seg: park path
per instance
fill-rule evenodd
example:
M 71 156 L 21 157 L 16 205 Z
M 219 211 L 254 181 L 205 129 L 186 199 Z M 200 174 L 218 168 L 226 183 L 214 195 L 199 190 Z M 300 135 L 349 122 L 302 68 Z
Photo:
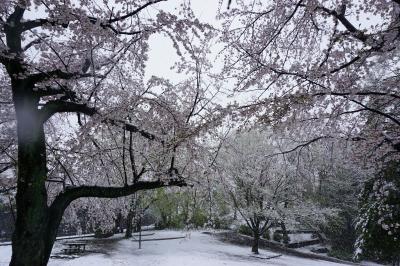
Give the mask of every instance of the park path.
M 144 236 L 143 239 L 160 238 L 173 238 L 183 236 L 186 238 L 180 239 L 149 241 L 142 242 L 142 249 L 138 249 L 138 243 L 129 239 L 123 239 L 123 235 L 117 235 L 108 239 L 96 240 L 92 239 L 92 244 L 88 246 L 88 249 L 95 252 L 86 254 L 80 257 L 72 259 L 50 259 L 49 266 L 163 266 L 266 266 L 340 266 L 344 264 L 301 258 L 285 255 L 267 260 L 253 257 L 250 251 L 250 247 L 237 246 L 219 241 L 209 234 L 204 234 L 200 232 L 170 231 L 153 231 L 154 235 Z M 11 254 L 11 246 L 0 246 L 0 266 L 8 266 Z M 278 254 L 265 250 L 260 250 L 260 256 L 265 257 L 270 257 Z M 62 242 L 56 242 L 53 252 L 53 254 L 59 253 L 63 247 Z
M 304 265 L 311 266 L 345 265 L 329 262 L 299 258 L 285 255 L 280 257 L 267 260 L 251 257 L 250 248 L 232 245 L 220 242 L 210 235 L 199 232 L 163 231 L 155 231 L 155 235 L 143 237 L 144 239 L 155 238 L 164 238 L 186 236 L 184 239 L 180 239 L 156 241 L 147 241 L 142 243 L 142 249 L 138 250 L 138 243 L 134 241 L 125 239 L 115 242 L 113 247 L 108 249 L 106 254 L 90 254 L 74 259 L 69 260 L 61 259 L 52 259 L 49 264 L 51 266 L 81 266 L 85 265 L 102 266 L 122 266 L 126 265 L 143 266 L 220 266 L 224 265 L 235 266 L 265 266 L 266 264 L 276 266 L 300 266 Z M 263 250 L 261 250 L 261 256 L 273 256 L 275 253 Z

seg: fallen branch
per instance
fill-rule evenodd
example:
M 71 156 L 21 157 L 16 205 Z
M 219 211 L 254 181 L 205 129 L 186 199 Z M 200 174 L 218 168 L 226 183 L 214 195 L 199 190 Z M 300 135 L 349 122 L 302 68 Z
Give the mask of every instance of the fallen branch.
M 263 257 L 252 255 L 251 257 L 257 258 L 260 259 L 271 259 L 275 258 L 280 257 L 283 255 L 281 254 L 277 255 L 267 257 Z

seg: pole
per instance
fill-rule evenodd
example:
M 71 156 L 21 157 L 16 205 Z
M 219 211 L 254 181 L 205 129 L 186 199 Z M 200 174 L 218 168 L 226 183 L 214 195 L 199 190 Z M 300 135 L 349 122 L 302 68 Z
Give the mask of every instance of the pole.
M 141 215 L 139 215 L 139 249 L 141 249 L 141 231 L 142 233 L 141 226 Z

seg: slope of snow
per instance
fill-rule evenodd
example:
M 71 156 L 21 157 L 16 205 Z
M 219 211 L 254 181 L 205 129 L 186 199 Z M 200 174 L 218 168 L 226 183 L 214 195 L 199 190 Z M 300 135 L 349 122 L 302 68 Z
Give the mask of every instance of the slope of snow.
M 294 257 L 284 255 L 280 257 L 267 260 L 263 259 L 255 258 L 251 256 L 250 247 L 242 247 L 223 243 L 213 238 L 212 236 L 196 232 L 187 233 L 178 231 L 154 231 L 155 235 L 144 237 L 142 239 L 176 237 L 186 235 L 186 238 L 182 239 L 155 241 L 147 241 L 142 243 L 142 249 L 138 249 L 138 243 L 134 241 L 124 239 L 116 242 L 105 250 L 106 254 L 96 253 L 91 253 L 75 259 L 51 259 L 48 266 L 81 266 L 85 265 L 106 266 L 129 265 L 142 266 L 146 266 L 150 265 L 155 266 L 219 266 L 227 265 L 232 266 L 257 266 L 272 265 L 287 266 L 291 265 L 300 266 L 345 265 L 329 262 Z M 0 266 L 7 266 L 11 252 L 11 246 L 0 247 Z M 277 254 L 265 250 L 261 250 L 261 256 L 272 256 Z M 55 246 L 55 252 L 60 249 L 60 243 Z

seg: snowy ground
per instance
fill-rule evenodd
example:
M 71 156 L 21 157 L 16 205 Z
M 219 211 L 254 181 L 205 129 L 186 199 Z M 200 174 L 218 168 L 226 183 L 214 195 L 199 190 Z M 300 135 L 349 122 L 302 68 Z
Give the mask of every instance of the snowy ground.
M 142 242 L 142 249 L 138 250 L 138 243 L 131 240 L 122 239 L 117 241 L 118 236 L 104 242 L 104 247 L 101 253 L 90 253 L 74 259 L 51 259 L 49 265 L 52 266 L 81 266 L 85 265 L 108 266 L 126 265 L 145 266 L 211 266 L 220 266 L 224 265 L 235 266 L 257 266 L 266 265 L 287 266 L 291 265 L 295 266 L 308 265 L 306 266 L 338 265 L 345 265 L 330 262 L 292 257 L 284 255 L 280 257 L 267 260 L 252 257 L 249 247 L 244 247 L 232 245 L 220 242 L 211 236 L 200 232 L 194 232 L 188 233 L 177 231 L 154 231 L 154 235 L 144 237 L 142 239 L 187 236 L 183 239 Z M 0 246 L 0 266 L 7 266 L 9 261 L 11 252 L 11 246 Z M 261 250 L 261 256 L 271 256 L 276 254 L 265 250 Z M 62 248 L 62 242 L 57 242 L 53 252 L 56 253 Z M 98 250 L 99 244 L 87 246 L 89 250 Z

